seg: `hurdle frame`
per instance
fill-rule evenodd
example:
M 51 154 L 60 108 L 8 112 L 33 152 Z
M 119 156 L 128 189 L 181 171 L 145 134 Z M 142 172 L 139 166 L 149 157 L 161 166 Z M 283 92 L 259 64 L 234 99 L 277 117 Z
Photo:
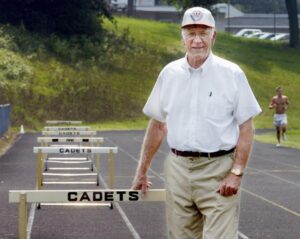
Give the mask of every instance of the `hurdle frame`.
M 94 136 L 98 133 L 95 131 L 74 131 L 69 130 L 61 131 L 63 130 L 51 131 L 47 131 L 43 130 L 42 133 L 43 136 Z
M 45 190 L 41 191 L 37 190 L 9 190 L 9 203 L 19 203 L 19 216 L 18 229 L 19 239 L 27 239 L 27 203 L 60 203 L 68 201 L 66 195 L 71 192 L 82 193 L 81 195 L 86 192 L 87 193 L 104 193 L 106 192 L 113 193 L 113 200 L 105 200 L 107 199 L 101 200 L 101 203 L 110 202 L 130 202 L 128 195 L 132 192 L 136 192 L 138 195 L 138 199 L 131 202 L 164 202 L 166 199 L 166 194 L 165 189 L 150 189 L 144 197 L 141 191 L 133 190 L 116 189 L 114 190 Z M 121 192 L 127 195 L 123 199 L 125 200 L 121 200 L 116 194 L 117 192 Z M 74 205 L 83 203 L 79 201 L 78 203 L 74 202 Z M 83 204 L 89 204 L 87 201 Z
M 63 124 L 68 124 L 73 125 L 82 124 L 82 121 L 65 120 L 48 120 L 47 119 L 46 124 L 54 125 L 61 124 L 65 125 Z
M 89 126 L 45 126 L 43 130 L 44 131 L 90 131 L 91 129 L 91 127 Z
M 55 153 L 56 154 L 66 154 L 70 153 L 83 154 L 108 154 L 109 168 L 109 183 L 110 189 L 114 189 L 114 159 L 113 154 L 115 154 L 119 151 L 117 147 L 86 147 L 78 146 L 74 147 L 69 147 L 63 146 L 65 147 L 34 147 L 33 150 L 34 153 L 37 153 L 38 168 L 37 169 L 37 189 L 40 190 L 42 189 L 43 179 L 43 158 L 44 158 L 43 154 Z M 99 178 L 99 161 L 98 163 L 97 174 L 98 174 L 97 178 Z M 99 156 L 96 160 L 97 161 L 101 160 Z M 68 152 L 60 152 L 62 151 L 70 151 Z M 72 150 L 77 152 L 69 152 L 72 151 Z

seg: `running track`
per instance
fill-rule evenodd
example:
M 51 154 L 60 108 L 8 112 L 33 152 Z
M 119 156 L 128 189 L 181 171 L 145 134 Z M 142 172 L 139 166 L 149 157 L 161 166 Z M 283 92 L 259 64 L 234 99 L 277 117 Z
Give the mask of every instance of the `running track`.
M 300 151 L 288 148 L 277 148 L 273 145 L 264 144 L 255 142 L 252 155 L 243 181 L 242 190 L 241 215 L 239 233 L 239 239 L 300 239 Z M 28 227 L 30 238 L 35 239 L 87 239 L 91 238 L 112 239 L 127 239 L 131 238 L 154 239 L 160 239 L 167 238 L 166 234 L 165 211 L 164 203 L 136 203 L 116 203 L 113 211 L 105 207 L 76 207 L 54 206 L 42 206 L 41 210 L 35 210 L 34 205 L 28 205 L 29 220 Z M 36 159 L 32 151 L 33 146 L 37 146 L 36 137 L 40 134 L 26 134 L 21 136 L 12 148 L 0 158 L 0 239 L 18 238 L 18 204 L 8 204 L 8 190 L 35 189 Z M 105 137 L 105 146 L 116 146 L 120 149 L 115 159 L 116 188 L 130 188 L 137 162 L 144 131 L 113 131 L 111 132 L 98 132 L 98 136 Z M 153 184 L 153 188 L 164 188 L 163 165 L 164 158 L 169 151 L 168 146 L 164 143 L 153 161 L 149 175 Z M 103 159 L 101 160 L 103 181 L 100 186 L 103 188 L 108 181 L 108 163 Z

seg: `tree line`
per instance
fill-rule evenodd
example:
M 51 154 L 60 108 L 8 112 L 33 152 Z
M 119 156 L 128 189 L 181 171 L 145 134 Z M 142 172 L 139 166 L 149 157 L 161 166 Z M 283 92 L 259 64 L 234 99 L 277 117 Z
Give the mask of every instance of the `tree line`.
M 86 35 L 91 36 L 96 35 L 102 32 L 101 21 L 104 17 L 112 19 L 111 10 L 107 0 L 20 0 L 0 0 L 0 23 L 8 23 L 19 26 L 24 26 L 27 30 L 48 34 L 56 33 L 64 36 L 81 35 Z M 264 0 L 257 4 L 257 0 L 227 0 L 228 3 L 238 6 L 242 10 L 246 12 L 275 12 L 287 12 L 289 16 L 290 34 L 290 47 L 299 47 L 298 0 Z M 167 2 L 183 9 L 193 6 L 200 6 L 209 7 L 214 4 L 220 2 L 225 2 L 220 0 L 166 0 Z M 128 0 L 128 4 L 131 6 L 134 0 Z
M 112 18 L 108 3 L 102 0 L 0 0 L 0 23 L 9 23 L 18 26 L 22 25 L 28 30 L 48 35 L 54 33 L 66 36 L 77 35 L 93 35 L 101 32 L 101 22 L 102 17 Z

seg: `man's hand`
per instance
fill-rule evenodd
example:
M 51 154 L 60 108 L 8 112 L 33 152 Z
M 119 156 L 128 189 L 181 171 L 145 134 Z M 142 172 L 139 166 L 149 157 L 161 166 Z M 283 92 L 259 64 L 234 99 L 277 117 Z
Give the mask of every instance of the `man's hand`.
M 221 182 L 217 191 L 220 195 L 227 197 L 227 196 L 231 196 L 237 194 L 238 191 L 241 183 L 241 176 L 237 176 L 231 173 Z
M 269 105 L 269 109 L 272 109 L 277 107 L 277 104 L 276 103 L 272 103 Z
M 147 175 L 138 175 L 134 178 L 131 189 L 134 190 L 140 190 L 142 191 L 142 195 L 145 196 L 149 188 L 152 184 L 148 179 Z

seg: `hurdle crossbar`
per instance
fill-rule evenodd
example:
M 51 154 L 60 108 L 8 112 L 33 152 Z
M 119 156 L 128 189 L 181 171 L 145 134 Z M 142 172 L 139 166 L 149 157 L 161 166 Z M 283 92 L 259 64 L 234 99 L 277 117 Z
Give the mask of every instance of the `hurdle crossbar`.
M 61 147 L 34 147 L 33 150 L 34 153 L 38 153 L 40 152 L 43 154 L 47 153 L 62 154 L 107 154 L 112 153 L 114 154 L 118 153 L 118 148 L 116 147 L 88 147 L 80 146 L 72 147 L 65 146 Z
M 96 135 L 97 132 L 95 131 L 62 131 L 58 130 L 56 131 L 42 131 L 42 135 L 46 136 L 57 135 L 70 136 L 74 135 L 81 136 L 91 136 Z
M 77 124 L 82 124 L 82 121 L 73 121 L 69 120 L 71 121 L 61 120 L 48 120 L 47 119 L 46 124 L 72 124 L 70 125 Z
M 87 131 L 91 130 L 91 127 L 87 126 L 48 126 L 43 128 L 45 129 L 43 130 L 48 131 Z
M 37 140 L 38 143 L 54 143 L 52 142 L 59 143 L 65 143 L 69 142 L 82 143 L 102 143 L 104 142 L 104 138 L 102 137 L 38 137 Z
M 9 190 L 9 203 L 17 203 L 21 202 L 20 197 L 22 194 L 26 194 L 27 203 L 77 203 L 114 202 L 142 201 L 165 201 L 165 189 L 153 189 L 149 190 L 145 196 L 143 197 L 140 191 L 124 189 L 106 189 L 102 190 Z

